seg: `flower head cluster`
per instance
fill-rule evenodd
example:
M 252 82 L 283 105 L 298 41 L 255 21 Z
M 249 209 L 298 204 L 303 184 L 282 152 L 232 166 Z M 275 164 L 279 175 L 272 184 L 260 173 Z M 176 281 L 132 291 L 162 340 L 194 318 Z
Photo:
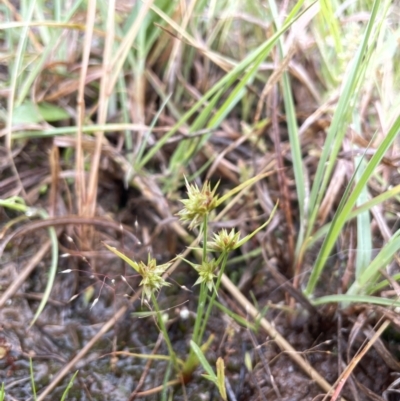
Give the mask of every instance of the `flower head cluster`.
M 141 261 L 139 263 L 132 261 L 131 266 L 142 276 L 142 280 L 140 284 L 143 288 L 143 292 L 142 301 L 144 295 L 149 301 L 152 293 L 159 290 L 163 286 L 167 286 L 171 285 L 162 278 L 162 274 L 170 267 L 172 263 L 166 263 L 158 266 L 156 260 L 148 255 L 148 260 L 147 264 Z
M 114 247 L 112 247 L 104 243 L 105 246 L 112 252 L 131 266 L 138 274 L 142 276 L 142 280 L 140 285 L 143 286 L 142 303 L 145 296 L 150 301 L 152 293 L 159 290 L 163 286 L 168 286 L 171 284 L 164 280 L 162 276 L 165 271 L 172 265 L 172 262 L 166 263 L 167 264 L 158 265 L 155 259 L 148 255 L 148 261 L 146 265 L 143 261 L 137 262 L 132 260 L 128 257 L 119 251 Z
M 239 243 L 240 236 L 240 232 L 236 232 L 233 228 L 229 233 L 226 229 L 223 229 L 213 236 L 215 241 L 207 242 L 207 247 L 211 250 L 221 252 L 225 252 L 227 253 L 237 248 Z
M 217 276 L 214 274 L 218 267 L 218 265 L 214 259 L 211 260 L 206 262 L 204 262 L 200 265 L 193 265 L 193 266 L 198 273 L 199 277 L 195 283 L 195 285 L 199 284 L 203 282 L 205 283 L 210 291 L 215 287 L 214 282 L 214 278 Z
M 185 178 L 188 196 L 188 199 L 182 200 L 180 201 L 184 204 L 184 208 L 178 213 L 182 221 L 190 222 L 189 228 L 192 229 L 201 223 L 203 219 L 203 217 L 218 206 L 218 195 L 215 194 L 218 184 L 212 190 L 210 185 L 207 181 L 200 190 L 196 184 L 190 185 Z

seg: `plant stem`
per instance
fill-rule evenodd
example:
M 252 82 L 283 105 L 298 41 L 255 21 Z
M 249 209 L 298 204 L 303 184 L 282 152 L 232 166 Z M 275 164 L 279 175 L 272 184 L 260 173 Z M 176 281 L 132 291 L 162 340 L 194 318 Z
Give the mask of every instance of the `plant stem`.
M 204 313 L 205 305 L 207 297 L 207 286 L 203 281 L 200 285 L 200 289 L 199 298 L 195 322 L 193 332 L 192 339 L 196 344 L 200 346 L 201 337 L 199 336 L 199 332 L 202 319 Z M 192 373 L 198 365 L 198 359 L 192 348 L 191 348 L 183 370 L 183 375 L 190 377 Z M 202 263 L 205 263 L 207 260 L 207 246 L 208 224 L 208 213 L 204 217 L 202 228 L 203 232 L 203 244 Z
M 151 299 L 153 304 L 156 311 L 157 318 L 160 329 L 164 337 L 164 339 L 167 345 L 172 362 L 176 370 L 177 369 L 178 371 L 178 366 L 177 359 L 176 355 L 172 347 L 172 345 L 169 338 L 162 315 L 159 308 L 157 300 L 154 294 L 155 293 L 151 293 Z
M 204 317 L 199 335 L 199 342 L 201 342 L 203 337 L 206 326 L 216 297 L 221 283 L 222 275 L 224 272 L 227 263 L 228 253 L 224 252 L 222 255 L 222 261 L 214 291 L 212 293 L 210 301 L 207 308 L 206 313 Z
M 204 215 L 203 228 L 202 226 L 203 232 L 203 255 L 202 259 L 204 263 L 207 259 L 207 245 L 208 227 L 208 214 L 206 214 Z
M 201 322 L 201 318 L 204 312 L 204 309 L 207 296 L 207 286 L 203 281 L 200 285 L 200 290 L 199 299 L 196 318 L 192 337 L 193 342 L 200 346 L 199 342 L 202 340 L 199 336 L 199 331 Z M 184 377 L 190 378 L 194 370 L 195 370 L 199 363 L 197 356 L 191 347 L 188 358 L 186 359 L 184 367 L 182 371 Z
M 207 296 L 207 287 L 203 281 L 200 286 L 200 290 L 198 306 L 192 338 L 195 343 L 200 346 L 199 341 L 201 340 L 199 337 L 199 332 L 200 326 L 204 312 L 205 305 Z M 202 226 L 203 234 L 203 246 L 202 263 L 206 263 L 207 259 L 207 245 L 208 223 L 208 214 L 205 214 Z
M 204 313 L 206 299 L 207 297 L 207 287 L 205 283 L 204 282 L 200 284 L 200 289 L 199 300 L 196 317 L 195 322 L 192 339 L 196 344 L 200 346 L 199 341 L 200 341 L 199 334 L 200 325 L 202 321 L 202 317 Z

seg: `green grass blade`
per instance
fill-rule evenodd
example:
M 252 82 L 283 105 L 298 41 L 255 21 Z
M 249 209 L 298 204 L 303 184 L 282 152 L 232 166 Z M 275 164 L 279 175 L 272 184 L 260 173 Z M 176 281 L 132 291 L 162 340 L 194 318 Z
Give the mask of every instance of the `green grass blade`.
M 400 307 L 400 302 L 394 300 L 381 297 L 377 297 L 365 295 L 354 295 L 338 294 L 330 295 L 317 298 L 311 302 L 316 306 L 330 303 L 342 303 L 346 304 L 353 303 L 363 303 L 368 304 L 385 306 L 394 307 Z
M 259 54 L 252 65 L 240 80 L 223 104 L 215 113 L 207 125 L 210 130 L 216 129 L 243 97 L 246 92 L 245 90 L 246 86 L 250 84 L 254 78 L 260 65 L 267 57 L 275 45 L 276 41 L 273 41 Z M 180 166 L 185 165 L 188 163 L 194 152 L 187 152 L 187 145 L 182 143 L 178 148 L 176 152 L 179 156 L 175 155 L 174 162 Z M 200 149 L 212 134 L 208 134 L 203 136 L 197 144 L 196 142 L 196 149 Z M 203 121 L 209 116 L 206 114 L 211 114 L 211 108 L 205 108 L 201 114 L 201 120 Z M 297 124 L 295 123 L 296 129 L 291 125 L 292 131 L 292 135 L 297 138 L 297 144 L 298 146 Z M 295 119 L 293 100 L 292 105 L 288 104 L 288 108 L 293 112 L 291 123 L 296 120 Z M 281 35 L 285 32 L 281 29 L 277 29 L 277 40 L 282 41 Z M 203 128 L 198 123 L 195 128 L 191 127 L 191 132 Z M 295 9 L 298 11 L 303 1 L 299 1 Z M 217 95 L 219 98 L 222 93 L 218 91 Z M 297 149 L 297 154 L 300 154 L 300 149 Z M 290 85 L 287 89 L 290 93 Z M 293 19 L 295 18 L 295 14 L 293 14 Z M 291 21 L 288 17 L 287 21 Z M 304 184 L 300 187 L 304 188 Z M 301 199 L 305 198 L 303 195 Z M 300 170 L 302 174 L 302 168 Z
M 72 387 L 75 379 L 79 371 L 77 370 L 72 377 L 69 382 L 64 392 L 63 393 L 62 397 L 60 401 L 65 401 L 69 391 Z
M 4 401 L 5 399 L 6 394 L 5 391 L 5 386 L 4 382 L 2 382 L 0 390 L 0 401 Z
M 368 51 L 367 45 L 372 46 L 369 42 L 378 12 L 380 3 L 380 0 L 375 0 L 373 10 L 361 43 L 352 64 L 348 75 L 328 132 L 323 151 L 319 162 L 310 197 L 310 202 L 309 206 L 310 214 L 309 223 L 306 238 L 309 238 L 312 229 L 319 209 L 320 204 L 337 158 L 338 153 L 342 143 L 346 127 L 345 125 L 353 109 L 357 92 L 357 85 L 365 71 L 365 65 L 369 58 L 365 56 Z M 340 209 L 336 212 L 334 220 L 337 224 L 332 224 L 312 271 L 306 290 L 306 294 L 311 294 L 322 271 L 330 251 L 350 211 L 346 202 L 346 215 L 344 215 Z M 341 206 L 345 203 L 346 193 L 341 202 Z M 350 187 L 348 186 L 346 190 L 348 193 Z M 354 206 L 353 202 L 350 209 Z
M 332 2 L 331 0 L 320 0 L 320 9 L 321 15 L 323 19 L 323 24 L 329 33 L 330 37 L 333 38 L 335 52 L 338 56 L 338 60 L 339 68 L 336 70 L 341 70 L 341 57 L 340 57 L 343 53 L 343 49 L 342 40 L 343 34 L 341 31 L 339 22 L 335 15 Z
M 252 52 L 243 60 L 234 66 L 232 70 L 221 79 L 199 100 L 195 104 L 189 111 L 185 113 L 179 121 L 174 125 L 170 131 L 163 136 L 143 158 L 143 164 L 146 164 L 165 144 L 178 130 L 185 123 L 208 101 L 218 92 L 222 89 L 228 86 L 243 74 L 247 68 L 253 64 L 261 54 L 265 53 L 267 49 L 271 49 L 276 42 L 279 36 L 285 32 L 295 21 L 299 16 L 299 15 L 291 17 L 293 18 L 286 22 L 280 30 L 271 36 L 271 38 Z M 156 6 L 152 6 L 151 9 L 155 12 L 171 26 L 175 29 L 186 39 L 190 42 L 195 42 L 186 31 L 181 31 L 179 26 L 168 16 Z
M 361 274 L 356 280 L 350 288 L 347 293 L 351 295 L 368 292 L 368 285 L 371 289 L 371 285 L 375 283 L 379 275 L 379 269 L 384 268 L 392 260 L 394 255 L 400 248 L 400 230 L 398 230 L 390 239 L 386 245 L 381 249 L 379 253 L 375 258 Z
M 343 89 L 330 125 L 318 165 L 310 196 L 309 207 L 309 213 L 310 215 L 306 237 L 312 232 L 319 208 L 334 166 L 336 162 L 338 153 L 342 144 L 346 128 L 354 106 L 357 93 L 357 86 L 363 76 L 365 69 L 363 65 L 367 60 L 368 47 L 373 45 L 369 42 L 381 3 L 381 0 L 375 0 L 371 15 L 361 43 L 344 82 Z M 311 287 L 315 284 L 310 284 L 309 291 Z
M 36 393 L 36 388 L 34 378 L 33 365 L 32 358 L 29 358 L 30 377 L 31 382 L 32 394 L 33 400 L 36 401 L 37 398 Z
M 182 141 L 172 155 L 170 160 L 169 167 L 171 171 L 176 171 L 180 166 L 185 165 L 188 160 L 194 155 L 199 146 L 201 138 L 197 138 L 191 141 L 187 140 Z M 224 91 L 220 90 L 220 91 L 216 93 L 207 105 L 194 121 L 189 129 L 189 133 L 195 132 L 205 126 L 208 118 Z M 206 136 L 208 140 L 209 134 Z
M 167 399 L 167 395 L 168 385 L 169 379 L 171 375 L 173 366 L 172 362 L 170 361 L 167 366 L 167 368 L 164 375 L 163 384 L 163 389 L 161 395 L 161 401 L 166 401 Z
M 46 130 L 24 131 L 17 133 L 13 133 L 12 136 L 13 139 L 19 139 L 40 138 L 51 137 L 65 135 L 75 135 L 77 131 L 76 126 L 72 126 L 68 127 L 63 127 L 53 128 Z M 113 131 L 118 131 L 131 130 L 133 131 L 143 129 L 148 127 L 141 124 L 125 124 L 97 124 L 85 126 L 82 127 L 82 133 L 94 133 L 100 131 L 108 132 Z
M 27 95 L 31 89 L 34 81 L 40 72 L 43 66 L 47 60 L 50 54 L 54 50 L 56 43 L 59 39 L 59 35 L 53 35 L 52 39 L 48 41 L 48 43 L 44 49 L 39 59 L 34 63 L 32 68 L 21 86 L 16 104 L 17 106 L 22 104 Z M 81 5 L 83 2 L 83 0 L 77 0 L 69 10 L 68 14 L 66 16 L 63 20 L 62 23 L 68 22 Z
M 219 125 L 227 115 L 242 98 L 245 93 L 245 86 L 249 84 L 249 83 L 256 73 L 261 63 L 272 49 L 272 44 L 270 48 L 266 49 L 255 61 L 253 66 L 248 70 L 236 86 L 223 104 L 215 113 L 207 125 L 207 127 L 210 131 L 218 127 Z M 189 152 L 187 143 L 182 142 L 174 153 L 170 167 L 173 171 L 175 166 L 185 166 L 195 154 L 196 150 L 200 149 L 212 134 L 210 133 L 192 141 Z M 190 132 L 193 132 L 202 128 L 211 114 L 217 102 L 223 93 L 222 90 L 217 93 L 195 121 L 190 128 Z
M 51 264 L 49 269 L 49 273 L 44 293 L 38 308 L 29 326 L 32 327 L 44 309 L 47 303 L 51 293 L 56 275 L 58 263 L 58 258 L 59 252 L 57 235 L 54 227 L 49 227 L 48 232 L 50 237 L 52 248 L 52 253 Z
M 200 348 L 195 342 L 191 340 L 190 345 L 192 349 L 196 355 L 200 363 L 208 375 L 208 378 L 215 383 L 217 383 L 217 377 L 214 371 Z
M 290 81 L 289 74 L 285 71 L 282 75 L 283 98 L 285 110 L 288 132 L 294 172 L 296 187 L 297 198 L 299 205 L 299 213 L 300 225 L 297 238 L 296 251 L 296 256 L 300 251 L 301 246 L 304 240 L 305 228 L 305 219 L 306 207 L 305 203 L 306 195 L 305 191 L 304 170 L 301 147 L 298 130 L 297 119 Z M 277 30 L 281 27 L 278 25 L 279 17 L 277 6 L 275 1 L 271 0 L 269 2 L 271 12 L 274 19 Z M 278 40 L 278 46 L 281 60 L 285 57 L 285 52 L 283 39 L 281 35 Z M 296 4 L 296 8 L 300 8 L 304 1 L 300 1 Z
M 19 41 L 14 64 L 11 75 L 10 93 L 8 105 L 8 124 L 7 128 L 11 134 L 11 126 L 13 118 L 13 112 L 15 105 L 15 98 L 17 87 L 18 80 L 20 76 L 23 57 L 27 45 L 27 41 L 28 31 L 30 29 L 27 24 L 22 30 L 21 35 Z M 32 0 L 30 4 L 26 21 L 27 22 L 31 21 L 36 1 L 37 0 Z M 8 137 L 7 141 L 9 146 L 10 146 L 11 137 Z
M 139 273 L 139 269 L 138 264 L 119 251 L 115 248 L 110 246 L 103 242 L 103 244 L 106 248 L 124 261 L 129 265 L 137 272 Z
M 305 292 L 310 295 L 313 291 L 327 259 L 340 233 L 340 232 L 348 218 L 350 213 L 353 208 L 363 189 L 379 164 L 385 154 L 399 133 L 400 129 L 400 115 L 393 124 L 390 130 L 384 138 L 367 165 L 349 198 L 345 201 L 342 209 L 337 211 L 322 246 L 313 269 Z
M 136 156 L 135 170 L 138 171 L 143 167 L 142 156 L 143 158 L 144 151 L 152 130 L 157 122 L 162 112 L 169 101 L 171 97 L 172 93 L 170 93 L 163 101 L 162 105 L 161 106 L 154 117 L 145 135 L 141 144 L 138 152 Z
M 41 301 L 33 319 L 29 326 L 30 327 L 33 325 L 43 310 L 48 300 L 53 286 L 58 264 L 58 240 L 56 232 L 53 226 L 48 229 L 52 247 L 52 257 L 50 269 L 45 291 L 42 297 Z M 28 216 L 38 216 L 44 220 L 48 218 L 47 213 L 43 210 L 28 207 L 23 199 L 19 197 L 13 197 L 4 200 L 0 199 L 0 206 L 21 212 Z
M 397 196 L 400 192 L 400 185 L 396 185 L 398 186 L 393 187 L 372 199 L 364 203 L 353 210 L 349 215 L 346 221 L 347 222 L 356 217 L 361 213 L 368 212 L 372 207 L 377 206 L 390 199 Z M 332 223 L 331 222 L 326 224 L 322 227 L 311 237 L 309 239 L 307 243 L 307 248 L 311 248 L 314 244 L 321 240 L 329 231 Z
M 239 315 L 233 312 L 228 308 L 216 301 L 214 301 L 214 305 L 219 308 L 222 312 L 228 316 L 230 316 L 237 323 L 245 328 L 248 328 L 254 331 L 255 331 L 256 328 L 254 324 L 250 322 L 246 319 Z
M 357 217 L 357 239 L 356 262 L 356 279 L 360 276 L 371 261 L 372 255 L 372 242 L 371 229 L 370 212 L 366 211 L 361 213 Z M 361 167 L 357 169 L 355 177 L 357 182 L 360 179 L 366 165 L 366 161 L 361 157 L 355 157 L 355 164 Z M 356 201 L 357 206 L 361 205 L 369 200 L 367 185 L 362 190 Z
M 368 290 L 369 293 L 372 294 L 376 293 L 381 290 L 390 285 L 392 284 L 388 281 L 390 280 L 385 279 L 376 284 L 369 287 Z M 397 282 L 400 281 L 400 273 L 396 274 L 395 273 L 392 277 L 393 280 Z

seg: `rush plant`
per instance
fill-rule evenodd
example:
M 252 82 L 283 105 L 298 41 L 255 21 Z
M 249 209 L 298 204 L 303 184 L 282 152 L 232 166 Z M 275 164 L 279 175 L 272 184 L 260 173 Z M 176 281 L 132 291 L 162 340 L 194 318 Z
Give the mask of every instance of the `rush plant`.
M 133 261 L 115 248 L 105 244 L 108 249 L 127 263 L 143 278 L 140 284 L 142 288 L 142 303 L 147 302 L 153 306 L 157 321 L 157 325 L 163 336 L 169 352 L 169 360 L 174 367 L 179 381 L 185 383 L 190 380 L 195 369 L 201 364 L 207 373 L 206 377 L 214 382 L 217 386 L 223 399 L 226 399 L 225 389 L 223 383 L 223 361 L 218 360 L 217 375 L 211 373 L 210 366 L 206 360 L 204 354 L 212 341 L 212 337 L 204 342 L 204 336 L 208 321 L 218 293 L 230 252 L 240 247 L 268 225 L 276 210 L 276 205 L 268 220 L 250 234 L 241 239 L 240 232 L 233 229 L 229 232 L 225 229 L 212 234 L 210 228 L 210 219 L 214 210 L 239 191 L 260 179 L 264 175 L 259 175 L 234 188 L 221 198 L 217 192 L 219 182 L 212 188 L 208 181 L 200 188 L 195 184 L 191 184 L 185 179 L 188 198 L 181 201 L 184 206 L 178 213 L 181 221 L 188 224 L 190 230 L 199 229 L 202 238 L 201 247 L 191 248 L 198 260 L 194 262 L 179 256 L 183 260 L 198 273 L 198 278 L 194 285 L 199 285 L 199 292 L 196 316 L 192 330 L 191 348 L 185 360 L 179 359 L 173 349 L 164 320 L 156 295 L 163 287 L 169 285 L 164 276 L 174 260 L 158 265 L 155 259 L 148 255 L 148 263 Z

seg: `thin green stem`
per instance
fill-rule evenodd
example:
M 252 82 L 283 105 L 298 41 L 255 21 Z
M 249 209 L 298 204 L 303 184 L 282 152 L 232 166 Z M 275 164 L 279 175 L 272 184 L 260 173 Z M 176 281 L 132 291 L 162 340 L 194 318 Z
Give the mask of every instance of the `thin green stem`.
M 164 339 L 167 345 L 172 362 L 176 370 L 177 369 L 178 370 L 179 366 L 178 368 L 177 358 L 169 338 L 162 315 L 159 308 L 157 300 L 153 292 L 151 294 L 151 299 L 156 312 L 159 327 L 164 337 Z
M 201 338 L 200 333 L 200 328 L 202 320 L 204 313 L 205 305 L 207 297 L 207 287 L 204 281 L 200 285 L 199 301 L 198 304 L 196 317 L 193 332 L 192 339 L 196 344 L 200 345 Z M 191 348 L 183 370 L 185 374 L 189 374 L 189 376 L 198 364 L 198 360 L 192 348 Z M 203 246 L 202 263 L 205 263 L 207 260 L 207 246 L 208 224 L 208 213 L 204 217 L 202 229 L 203 231 Z
M 206 213 L 204 217 L 203 225 L 202 230 L 203 228 L 203 264 L 207 259 L 207 245 L 208 227 L 208 213 Z
M 199 332 L 200 326 L 204 312 L 205 304 L 207 296 L 207 286 L 203 281 L 200 285 L 200 290 L 198 306 L 197 311 L 192 338 L 193 342 L 200 346 L 199 342 L 201 341 L 201 337 L 199 336 Z M 196 354 L 192 348 L 190 348 L 189 356 L 186 360 L 183 370 L 183 376 L 191 377 L 193 372 L 199 364 L 199 361 Z
M 199 345 L 200 338 L 199 335 L 200 326 L 204 312 L 207 295 L 207 287 L 206 285 L 203 281 L 200 285 L 200 290 L 198 306 L 197 311 L 194 328 L 192 337 L 194 342 Z
M 32 358 L 29 358 L 30 374 L 31 384 L 33 396 L 34 401 L 36 401 L 37 398 L 36 393 L 36 389 L 34 380 L 34 376 L 33 367 Z
M 203 281 L 200 286 L 199 302 L 198 305 L 197 312 L 193 334 L 193 340 L 196 344 L 201 345 L 198 343 L 202 340 L 199 335 L 200 325 L 203 319 L 204 310 L 207 296 L 207 287 Z M 202 263 L 206 263 L 207 259 L 207 246 L 208 224 L 208 213 L 205 213 L 202 227 L 203 233 L 203 246 Z
M 201 342 L 203 337 L 208 320 L 212 309 L 214 304 L 215 299 L 218 293 L 219 288 L 221 283 L 222 276 L 224 272 L 225 268 L 227 264 L 228 253 L 224 252 L 222 255 L 222 261 L 214 291 L 212 293 L 211 298 L 209 303 L 203 320 L 202 319 L 202 324 L 199 336 L 199 341 Z

